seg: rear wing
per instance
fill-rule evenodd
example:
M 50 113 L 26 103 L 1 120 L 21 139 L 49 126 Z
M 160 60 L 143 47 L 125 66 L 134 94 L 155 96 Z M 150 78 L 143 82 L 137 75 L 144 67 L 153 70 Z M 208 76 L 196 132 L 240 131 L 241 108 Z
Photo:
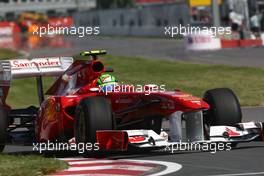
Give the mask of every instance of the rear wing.
M 71 57 L 52 57 L 48 58 L 42 58 L 26 59 L 8 60 L 4 60 L 0 61 L 0 85 L 6 84 L 15 78 L 40 77 L 38 76 L 59 76 L 64 72 L 66 71 L 69 66 L 73 63 L 73 58 Z
M 6 60 L 1 60 L 0 63 L 0 104 L 5 104 L 5 101 L 10 87 L 11 81 L 12 79 L 17 78 L 21 78 L 36 77 L 39 100 L 40 103 L 44 100 L 43 89 L 42 81 L 41 76 L 59 76 L 65 72 L 71 65 L 73 62 L 73 58 L 71 57 L 51 57 L 49 58 L 40 58 L 28 59 Z

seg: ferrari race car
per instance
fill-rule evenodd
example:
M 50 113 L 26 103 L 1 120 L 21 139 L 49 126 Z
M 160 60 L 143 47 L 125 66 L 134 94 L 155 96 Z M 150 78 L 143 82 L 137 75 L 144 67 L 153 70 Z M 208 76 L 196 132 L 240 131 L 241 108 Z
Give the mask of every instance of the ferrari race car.
M 0 115 L 0 150 L 2 151 L 7 143 L 31 143 L 35 142 L 44 143 L 50 142 L 81 143 L 97 143 L 100 149 L 105 150 L 127 150 L 129 145 L 141 148 L 147 147 L 152 148 L 158 148 L 167 146 L 171 142 L 160 136 L 163 119 L 168 118 L 175 112 L 182 112 L 181 118 L 185 123 L 186 132 L 185 137 L 185 141 L 217 141 L 232 142 L 236 143 L 240 142 L 259 141 L 263 140 L 263 123 L 241 123 L 242 115 L 239 102 L 232 90 L 225 88 L 220 88 L 206 91 L 203 98 L 199 98 L 183 92 L 179 90 L 171 91 L 150 91 L 154 85 L 145 85 L 143 91 L 135 91 L 131 85 L 120 91 L 102 91 L 101 87 L 97 85 L 98 77 L 104 73 L 113 72 L 112 68 L 106 68 L 102 62 L 98 60 L 98 56 L 107 53 L 103 50 L 98 51 L 82 52 L 81 56 L 88 56 L 85 60 L 74 60 L 70 57 L 37 58 L 31 59 L 6 60 L 0 61 L 0 94 L 1 98 Z M 6 104 L 6 100 L 12 79 L 23 78 L 27 77 L 36 77 L 37 87 L 40 107 L 36 107 L 32 106 L 24 109 L 13 109 Z M 46 99 L 43 92 L 42 78 L 46 76 L 57 77 L 52 86 L 46 91 Z

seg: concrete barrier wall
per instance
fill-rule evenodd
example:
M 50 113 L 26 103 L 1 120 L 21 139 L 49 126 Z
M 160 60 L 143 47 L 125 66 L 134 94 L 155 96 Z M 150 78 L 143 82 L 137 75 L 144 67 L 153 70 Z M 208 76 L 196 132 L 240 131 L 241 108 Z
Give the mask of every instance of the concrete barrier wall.
M 184 3 L 179 4 L 157 5 L 124 9 L 100 10 L 96 10 L 84 12 L 78 12 L 74 15 L 74 19 L 77 26 L 99 26 L 101 34 L 106 35 L 134 36 L 164 36 L 164 26 L 175 26 L 180 24 L 185 25 L 189 24 L 189 10 L 188 5 Z

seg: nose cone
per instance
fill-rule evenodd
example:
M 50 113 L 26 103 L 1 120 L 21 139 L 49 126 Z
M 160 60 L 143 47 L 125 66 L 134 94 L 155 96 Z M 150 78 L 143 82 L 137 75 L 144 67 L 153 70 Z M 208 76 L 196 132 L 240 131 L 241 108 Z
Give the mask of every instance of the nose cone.
M 174 107 L 180 107 L 179 109 L 183 111 L 198 110 L 205 109 L 209 109 L 210 107 L 210 105 L 201 98 L 199 98 L 190 94 L 179 91 L 176 91 L 172 93 L 170 92 L 166 94 L 168 98 L 172 98 L 173 99 L 176 106 Z
M 210 107 L 210 105 L 202 99 L 198 98 L 197 99 L 189 100 L 181 100 L 180 102 L 182 105 L 183 106 L 187 109 L 197 110 L 200 109 L 209 109 Z
M 201 105 L 203 109 L 209 109 L 210 107 L 210 105 L 206 102 L 203 100 L 201 100 Z

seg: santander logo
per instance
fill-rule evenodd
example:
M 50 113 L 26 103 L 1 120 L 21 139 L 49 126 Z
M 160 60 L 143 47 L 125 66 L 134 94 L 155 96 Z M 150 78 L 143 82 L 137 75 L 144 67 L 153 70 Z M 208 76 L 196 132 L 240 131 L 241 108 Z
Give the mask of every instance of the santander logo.
M 52 67 L 56 67 L 61 65 L 60 60 L 57 58 L 50 58 L 48 59 L 35 59 L 29 60 L 25 59 L 21 60 L 11 60 L 10 62 L 12 70 L 13 69 L 17 69 L 32 68 L 37 68 Z

